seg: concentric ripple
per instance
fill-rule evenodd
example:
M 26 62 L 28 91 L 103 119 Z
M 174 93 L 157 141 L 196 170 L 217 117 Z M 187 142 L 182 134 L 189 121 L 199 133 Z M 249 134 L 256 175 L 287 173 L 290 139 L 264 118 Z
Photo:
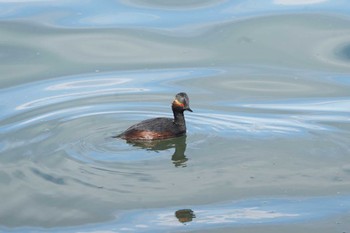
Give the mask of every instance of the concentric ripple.
M 185 69 L 151 70 L 139 72 L 122 72 L 98 73 L 66 77 L 32 83 L 5 89 L 0 94 L 3 110 L 0 119 L 0 139 L 1 165 L 0 182 L 6 183 L 6 192 L 17 193 L 19 184 L 25 182 L 26 197 L 21 197 L 19 191 L 16 198 L 23 201 L 20 208 L 24 216 L 16 217 L 22 226 L 27 220 L 41 226 L 68 226 L 74 218 L 74 224 L 98 222 L 114 219 L 114 212 L 119 209 L 137 209 L 141 200 L 149 208 L 157 204 L 159 200 L 176 205 L 178 199 L 185 200 L 200 196 L 205 201 L 207 197 L 207 191 L 212 192 L 219 188 L 232 199 L 231 192 L 238 187 L 260 187 L 261 182 L 255 183 L 253 178 L 261 175 L 267 184 L 286 183 L 280 176 L 291 177 L 286 185 L 290 186 L 302 180 L 308 184 L 319 178 L 312 173 L 319 170 L 319 163 L 303 170 L 311 171 L 301 178 L 293 173 L 294 165 L 301 168 L 296 161 L 283 166 L 285 148 L 294 148 L 294 143 L 311 145 L 325 134 L 332 135 L 332 139 L 310 152 L 312 158 L 322 150 L 340 159 L 349 148 L 347 141 L 348 109 L 349 102 L 347 97 L 321 98 L 291 98 L 287 100 L 258 100 L 252 97 L 241 101 L 232 97 L 231 88 L 220 88 L 230 84 L 225 68 L 215 69 L 190 68 Z M 123 139 L 113 138 L 134 123 L 153 117 L 172 117 L 170 105 L 174 95 L 180 91 L 188 92 L 193 113 L 186 112 L 187 136 L 169 140 L 140 143 L 128 143 Z M 41 214 L 49 212 L 59 220 L 50 222 L 42 215 L 32 215 L 33 206 L 41 205 L 44 200 L 47 204 L 41 207 Z M 9 219 L 13 219 L 12 209 L 16 209 L 14 205 L 10 204 L 3 207 Z M 276 160 L 282 163 L 277 172 L 271 174 L 268 164 L 275 164 Z M 327 162 L 327 177 L 339 168 L 339 164 L 330 167 Z M 69 211 L 77 199 L 81 202 L 73 216 Z M 218 77 L 216 85 L 204 84 L 213 76 Z M 345 77 L 336 77 L 327 81 L 341 84 Z M 266 93 L 253 88 L 243 91 L 251 94 Z M 287 149 L 296 156 L 304 156 L 303 152 Z M 270 151 L 272 146 L 274 156 L 259 157 Z M 243 179 L 234 175 L 236 171 L 245 175 Z M 7 220 L 3 225 L 18 225 Z M 39 191 L 31 187 L 45 187 Z M 56 203 L 70 203 L 56 207 Z M 299 88 L 298 93 L 309 89 Z M 275 140 L 282 144 L 276 146 Z M 68 213 L 61 218 L 62 212 Z M 324 182 L 329 185 L 328 178 Z M 177 190 L 183 190 L 180 195 Z M 239 76 L 232 79 L 239 80 Z
M 157 70 L 139 73 L 135 72 L 98 73 L 82 76 L 77 76 L 43 81 L 6 89 L 1 94 L 3 110 L 1 117 L 1 132 L 3 136 L 12 134 L 16 131 L 16 138 L 4 137 L 1 146 L 0 151 L 7 153 L 11 150 L 26 150 L 27 155 L 33 149 L 41 151 L 52 151 L 65 154 L 69 157 L 83 161 L 95 161 L 106 162 L 111 161 L 130 162 L 162 157 L 164 153 L 168 156 L 172 147 L 163 150 L 157 149 L 157 153 L 141 152 L 142 148 L 129 145 L 122 140 L 111 138 L 133 123 L 148 117 L 165 116 L 171 117 L 169 105 L 173 97 L 173 93 L 169 96 L 168 86 L 175 80 L 179 81 L 194 75 L 198 77 L 211 75 L 222 71 L 211 69 L 176 69 L 172 70 Z M 27 94 L 23 97 L 22 92 Z
M 175 151 L 175 142 L 169 142 L 172 146 L 157 147 L 153 145 L 131 145 L 120 139 L 111 138 L 136 122 L 148 118 L 160 116 L 172 117 L 169 104 L 173 97 L 169 93 L 170 83 L 188 78 L 190 74 L 201 78 L 222 72 L 218 70 L 194 69 L 177 69 L 173 70 L 149 72 L 143 75 L 158 77 L 141 84 L 139 78 L 140 73 L 111 73 L 72 77 L 25 85 L 5 91 L 1 94 L 3 99 L 8 99 L 4 104 L 4 111 L 2 115 L 1 134 L 10 134 L 16 131 L 16 135 L 23 135 L 14 139 L 10 137 L 4 138 L 1 145 L 0 151 L 5 152 L 22 148 L 28 155 L 33 153 L 31 148 L 40 148 L 44 151 L 53 151 L 64 154 L 70 158 L 85 162 L 133 162 L 157 159 L 168 159 Z M 347 99 L 341 99 L 331 102 L 301 100 L 301 103 L 292 102 L 278 103 L 254 103 L 234 104 L 220 100 L 210 103 L 211 107 L 225 106 L 228 110 L 222 110 L 195 106 L 202 104 L 195 93 L 190 93 L 195 113 L 186 113 L 189 139 L 192 145 L 198 145 L 214 138 L 276 137 L 300 134 L 316 131 L 336 130 L 324 122 L 348 122 L 345 109 L 350 104 Z M 320 113 L 311 115 L 303 114 L 306 109 Z M 158 87 L 154 86 L 159 94 L 155 94 L 151 87 L 157 82 Z M 15 94 L 23 91 L 30 94 L 24 96 Z M 295 112 L 292 114 L 286 114 L 280 111 Z

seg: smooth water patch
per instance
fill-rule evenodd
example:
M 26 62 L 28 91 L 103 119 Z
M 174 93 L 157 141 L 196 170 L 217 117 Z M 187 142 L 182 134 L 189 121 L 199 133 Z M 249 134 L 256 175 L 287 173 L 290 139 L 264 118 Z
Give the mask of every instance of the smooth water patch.
M 335 4 L 329 1 L 317 0 L 290 1 L 286 0 L 266 0 L 258 2 L 254 1 L 226 1 L 222 0 L 218 1 L 207 0 L 203 1 L 161 1 L 135 0 L 107 1 L 102 4 L 95 5 L 93 1 L 82 4 L 78 2 L 74 3 L 63 1 L 51 0 L 38 2 L 36 1 L 11 1 L 1 0 L 2 8 L 0 12 L 0 19 L 5 20 L 24 19 L 43 22 L 57 26 L 79 28 L 79 27 L 98 28 L 106 27 L 123 28 L 152 28 L 157 29 L 178 28 L 183 29 L 197 27 L 208 24 L 216 24 L 222 22 L 247 19 L 264 15 L 274 15 L 283 13 L 317 13 L 326 11 L 329 13 L 341 13 L 345 14 L 349 13 L 346 3 Z M 52 7 L 53 3 L 56 7 Z

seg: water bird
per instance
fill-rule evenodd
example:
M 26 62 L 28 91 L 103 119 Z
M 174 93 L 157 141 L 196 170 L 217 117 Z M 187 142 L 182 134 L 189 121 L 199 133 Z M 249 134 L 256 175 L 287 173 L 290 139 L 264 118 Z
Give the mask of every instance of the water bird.
M 193 112 L 189 106 L 189 99 L 187 93 L 181 92 L 176 94 L 175 98 L 171 105 L 173 113 L 174 118 L 168 118 L 162 117 L 154 118 L 142 121 L 141 122 L 131 126 L 118 136 L 117 137 L 124 139 L 128 141 L 143 140 L 156 140 L 173 138 L 182 136 L 186 134 L 186 126 L 184 114 L 184 111 L 188 111 Z

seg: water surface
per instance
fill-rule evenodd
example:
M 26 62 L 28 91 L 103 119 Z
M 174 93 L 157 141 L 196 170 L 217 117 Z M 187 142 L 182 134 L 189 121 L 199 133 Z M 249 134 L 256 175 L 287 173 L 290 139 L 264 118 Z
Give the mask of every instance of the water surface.
M 218 1 L 152 1 L 136 0 L 92 2 L 53 1 L 0 1 L 0 109 L 0 195 L 2 202 L 0 210 L 0 229 L 4 232 L 164 232 L 203 231 L 214 232 L 296 232 L 347 232 L 349 228 L 350 190 L 350 99 L 349 62 L 350 32 L 349 4 L 344 1 Z M 188 132 L 186 137 L 143 144 L 129 144 L 113 137 L 131 125 L 146 118 L 172 115 L 170 105 L 175 94 L 181 91 L 188 92 L 194 113 L 186 113 Z

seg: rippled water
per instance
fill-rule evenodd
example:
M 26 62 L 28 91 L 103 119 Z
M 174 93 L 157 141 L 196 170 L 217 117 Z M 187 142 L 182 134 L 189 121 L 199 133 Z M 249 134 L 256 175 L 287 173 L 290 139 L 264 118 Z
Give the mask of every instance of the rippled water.
M 0 2 L 0 168 L 0 232 L 175 232 L 192 231 L 205 232 L 348 232 L 350 228 L 350 48 L 350 5 L 345 1 L 310 0 L 298 1 L 279 0 L 271 1 L 155 1 L 139 0 L 105 1 L 5 1 Z M 175 94 L 181 91 L 188 92 L 194 113 L 186 112 L 187 137 L 132 145 L 113 137 L 134 123 L 151 117 L 172 116 L 170 104 Z

